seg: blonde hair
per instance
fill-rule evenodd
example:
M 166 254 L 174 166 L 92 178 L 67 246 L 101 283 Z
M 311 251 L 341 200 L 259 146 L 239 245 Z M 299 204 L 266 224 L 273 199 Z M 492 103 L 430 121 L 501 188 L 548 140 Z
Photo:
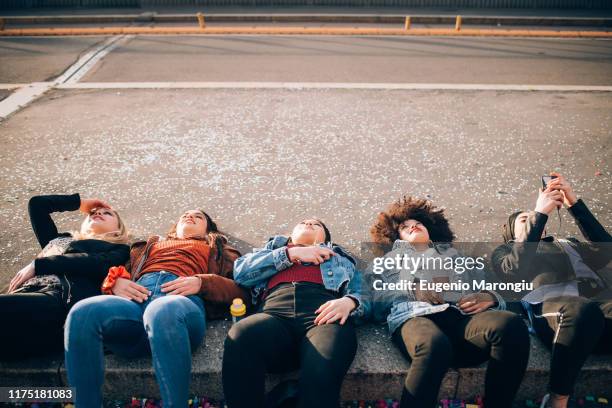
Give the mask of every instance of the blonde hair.
M 72 237 L 77 240 L 88 239 L 97 239 L 106 241 L 111 243 L 124 244 L 129 243 L 130 239 L 130 235 L 128 230 L 119 213 L 115 210 L 111 209 L 111 210 L 115 215 L 118 221 L 119 226 L 118 230 L 101 234 L 96 234 L 91 232 L 87 233 L 84 233 L 80 231 L 75 231 L 71 232 Z

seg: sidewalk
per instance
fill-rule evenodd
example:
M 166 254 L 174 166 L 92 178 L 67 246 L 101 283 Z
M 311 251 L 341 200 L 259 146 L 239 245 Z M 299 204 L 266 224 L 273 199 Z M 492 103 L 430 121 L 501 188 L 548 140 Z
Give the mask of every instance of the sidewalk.
M 399 399 L 409 364 L 389 339 L 385 326 L 369 324 L 358 328 L 358 349 L 356 357 L 344 381 L 341 393 L 344 400 L 374 400 L 386 398 Z M 204 343 L 194 354 L 191 387 L 192 391 L 216 399 L 223 399 L 221 376 L 223 342 L 231 324 L 228 320 L 209 322 Z M 128 360 L 107 355 L 105 397 L 113 399 L 128 399 L 134 395 L 160 396 L 150 358 Z M 64 384 L 68 383 L 65 368 L 62 364 L 62 355 L 49 358 L 28 360 L 16 363 L 0 363 L 0 384 L 27 384 L 31 386 L 60 386 L 58 372 Z M 516 400 L 537 399 L 544 395 L 547 388 L 550 353 L 538 340 L 532 339 L 530 357 L 528 367 Z M 456 392 L 457 398 L 468 399 L 483 394 L 486 365 L 471 368 L 451 369 L 446 375 L 440 389 L 440 397 L 453 396 Z M 581 371 L 576 387 L 576 395 L 606 395 L 610 393 L 609 382 L 612 371 L 612 356 L 590 356 Z M 298 372 L 288 374 L 267 376 L 268 389 L 283 379 L 297 378 Z

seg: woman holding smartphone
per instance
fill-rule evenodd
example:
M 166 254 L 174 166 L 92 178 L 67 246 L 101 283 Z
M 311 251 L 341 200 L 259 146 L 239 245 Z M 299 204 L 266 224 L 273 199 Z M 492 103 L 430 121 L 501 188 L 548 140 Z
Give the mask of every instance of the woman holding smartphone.
M 518 211 L 511 214 L 502 230 L 502 235 L 505 242 L 494 251 L 492 261 L 494 268 L 500 279 L 507 281 L 518 281 L 525 280 L 533 283 L 535 289 L 521 298 L 520 310 L 529 320 L 535 333 L 551 350 L 549 391 L 547 407 L 566 408 L 577 378 L 588 355 L 594 352 L 612 353 L 612 291 L 598 271 L 612 261 L 612 237 L 589 210 L 583 200 L 579 199 L 567 179 L 558 173 L 552 173 L 550 178 L 542 177 L 546 184 L 539 194 L 533 211 Z M 545 227 L 551 214 L 565 205 L 586 240 L 581 242 L 574 238 L 560 239 L 546 233 Z

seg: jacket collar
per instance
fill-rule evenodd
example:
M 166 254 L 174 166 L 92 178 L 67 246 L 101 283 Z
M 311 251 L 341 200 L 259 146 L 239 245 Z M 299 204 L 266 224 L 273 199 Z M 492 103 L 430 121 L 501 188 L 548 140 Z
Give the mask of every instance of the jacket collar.
M 277 235 L 268 239 L 265 248 L 271 250 L 279 248 L 287 245 L 289 241 L 289 237 L 281 235 Z M 342 247 L 336 244 L 331 243 L 331 249 L 336 253 L 346 258 L 354 264 L 356 264 L 355 259 Z M 324 246 L 329 247 L 329 244 L 319 244 L 320 246 Z

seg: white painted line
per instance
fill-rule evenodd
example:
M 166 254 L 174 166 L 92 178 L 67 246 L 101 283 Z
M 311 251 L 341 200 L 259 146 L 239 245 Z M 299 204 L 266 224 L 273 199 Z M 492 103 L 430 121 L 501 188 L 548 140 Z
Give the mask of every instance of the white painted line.
M 33 83 L 19 89 L 0 102 L 0 120 L 4 119 L 10 115 L 28 104 L 37 98 L 41 96 L 54 86 L 52 82 L 40 82 L 38 83 Z
M 0 83 L 0 89 L 5 90 L 10 90 L 14 89 L 21 88 L 28 85 L 29 84 L 22 83 L 24 84 L 14 83 L 15 84 L 7 83 Z
M 524 85 L 502 84 L 437 84 L 415 83 L 344 83 L 322 82 L 87 82 L 81 83 L 71 83 L 59 84 L 56 88 L 67 89 L 353 89 L 390 90 L 463 90 L 526 91 L 570 91 L 589 92 L 593 91 L 606 92 L 612 92 L 612 86 L 566 85 Z
M 44 93 L 60 84 L 74 84 L 81 78 L 102 58 L 115 48 L 119 44 L 121 39 L 127 39 L 131 37 L 121 35 L 112 37 L 108 39 L 88 52 L 80 58 L 72 65 L 59 77 L 52 82 L 40 82 L 27 85 L 19 84 L 4 84 L 6 88 L 0 87 L 0 89 L 18 89 L 0 102 L 0 120 L 4 119 L 30 103 L 44 94 Z
M 54 81 L 56 84 L 75 83 L 78 81 L 100 60 L 119 45 L 120 40 L 125 40 L 131 38 L 131 36 L 116 35 L 108 39 L 98 46 L 86 53 L 63 74 Z

